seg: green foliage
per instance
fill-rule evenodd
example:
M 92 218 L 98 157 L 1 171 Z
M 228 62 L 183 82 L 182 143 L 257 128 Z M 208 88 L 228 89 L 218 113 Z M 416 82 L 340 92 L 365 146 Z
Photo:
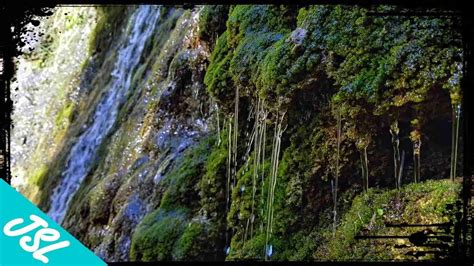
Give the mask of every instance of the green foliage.
M 133 233 L 130 255 L 130 259 L 134 261 L 136 260 L 149 261 L 171 260 L 173 248 L 175 243 L 185 229 L 186 223 L 186 212 L 181 209 L 176 209 L 172 211 L 166 211 L 162 209 L 159 209 L 146 216 L 138 226 L 134 234 Z M 181 246 L 184 244 L 180 241 Z
M 393 228 L 384 226 L 385 223 L 398 223 L 405 222 L 409 224 L 432 224 L 453 221 L 452 211 L 448 210 L 450 205 L 454 205 L 459 196 L 461 185 L 447 180 L 437 181 L 432 180 L 421 183 L 412 183 L 399 190 L 389 190 L 369 189 L 366 194 L 356 196 L 349 211 L 344 216 L 336 232 L 337 237 L 333 238 L 330 228 L 323 234 L 328 244 L 320 246 L 314 255 L 316 259 L 325 260 L 365 260 L 363 261 L 401 259 L 405 250 L 392 249 L 401 240 L 354 240 L 355 235 L 363 234 L 364 229 L 370 235 L 409 235 L 419 230 L 412 227 Z

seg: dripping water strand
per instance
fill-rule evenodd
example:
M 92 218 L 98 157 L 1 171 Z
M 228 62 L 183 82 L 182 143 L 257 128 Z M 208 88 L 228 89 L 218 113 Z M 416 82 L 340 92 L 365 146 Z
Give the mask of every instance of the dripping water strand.
M 459 136 L 460 117 L 461 110 L 461 106 L 459 103 L 457 107 L 456 118 L 456 134 L 455 149 L 455 153 L 454 168 L 453 173 L 455 177 L 457 173 L 457 158 L 458 154 Z
M 232 178 L 232 127 L 232 118 L 230 118 L 228 122 L 228 146 L 227 167 L 226 166 L 227 173 L 227 179 L 226 198 L 226 213 L 228 212 L 230 203 L 231 182 Z
M 228 147 L 227 156 L 227 161 L 226 170 L 227 174 L 226 191 L 226 210 L 225 214 L 227 217 L 230 207 L 231 186 L 232 172 L 231 168 L 232 162 L 232 116 L 228 121 L 228 144 L 227 149 Z M 229 234 L 227 229 L 225 234 L 226 238 L 226 250 L 229 246 Z
M 254 154 L 256 150 L 255 144 L 256 146 L 257 140 L 256 141 L 257 134 L 257 122 L 255 119 L 255 122 L 251 132 L 247 147 L 243 160 L 246 161 L 244 168 L 244 172 L 241 174 L 245 174 L 248 170 L 251 157 L 250 154 L 253 146 L 254 150 Z M 250 217 L 246 219 L 246 223 L 244 233 L 244 242 L 247 241 L 247 237 L 249 229 L 250 224 L 251 216 Z M 252 174 L 252 198 L 253 198 L 255 186 L 254 177 Z M 253 107 L 252 107 L 249 113 L 249 118 L 246 120 L 249 121 L 254 112 L 253 111 Z M 255 166 L 255 161 L 254 163 L 254 168 Z M 244 187 L 240 188 L 243 189 Z M 252 204 L 253 206 L 253 201 Z
M 263 102 L 261 98 L 257 96 L 257 105 L 256 109 L 252 108 L 249 116 L 254 116 L 254 124 L 249 142 L 248 148 L 246 154 L 247 162 L 246 167 L 247 169 L 251 158 L 249 154 L 253 146 L 253 162 L 252 185 L 251 215 L 247 219 L 244 234 L 244 241 L 248 240 L 247 239 L 249 228 L 250 226 L 250 239 L 253 235 L 253 229 L 255 217 L 255 199 L 257 188 L 257 184 L 260 166 L 261 164 L 260 160 L 264 161 L 264 158 L 261 158 L 263 141 L 263 125 L 264 121 L 262 118 L 264 115 L 263 106 Z
M 461 108 L 460 104 L 455 105 L 457 106 L 453 105 L 452 112 L 452 135 L 451 162 L 450 177 L 453 182 L 457 174 L 457 160 L 458 154 L 459 132 L 459 125 Z
M 271 238 L 273 226 L 273 215 L 274 211 L 273 207 L 275 190 L 279 163 L 279 156 L 281 140 L 282 133 L 284 129 L 282 131 L 282 125 L 285 114 L 284 112 L 280 117 L 278 113 L 276 118 L 274 134 L 272 154 L 271 161 L 271 165 L 270 178 L 268 183 L 267 210 L 267 216 L 265 246 L 265 260 L 268 260 L 272 253 L 272 245 L 268 245 Z
M 337 134 L 336 139 L 337 143 L 336 144 L 336 165 L 334 182 L 332 183 L 333 197 L 333 235 L 335 238 L 337 223 L 337 195 L 338 189 L 339 167 L 341 136 L 341 129 L 342 125 L 341 118 L 341 110 L 338 110 L 337 119 Z
M 237 143 L 238 138 L 239 100 L 239 89 L 236 85 L 235 92 L 235 99 L 233 119 L 230 117 L 229 124 L 228 147 L 227 175 L 227 194 L 226 215 L 228 214 L 230 207 L 232 203 L 231 196 L 231 192 L 236 185 L 237 165 Z M 230 233 L 228 231 L 226 234 L 226 246 L 228 249 L 230 245 L 229 241 L 231 237 L 227 235 Z M 232 119 L 234 124 L 232 126 Z
M 264 116 L 263 101 L 259 96 L 257 102 L 256 124 L 257 138 L 255 142 L 254 159 L 254 167 L 252 183 L 253 185 L 252 194 L 251 217 L 250 215 L 251 223 L 250 232 L 251 238 L 253 235 L 253 227 L 255 219 L 255 198 L 257 189 L 257 185 L 259 170 L 264 161 L 264 157 L 261 157 L 262 151 L 265 147 L 265 143 L 263 141 L 263 124 L 265 123 Z
M 239 108 L 239 90 L 238 86 L 236 86 L 235 91 L 234 121 L 233 138 L 232 148 L 233 148 L 232 154 L 233 168 L 233 174 L 232 172 L 233 181 L 232 183 L 234 188 L 236 184 L 237 164 L 237 148 L 238 132 Z
M 215 104 L 215 111 L 217 126 L 217 136 L 218 134 L 217 146 L 220 146 L 221 142 L 221 135 L 220 124 L 220 120 L 219 116 L 220 114 L 219 109 L 219 105 L 217 103 L 213 103 Z
M 263 190 L 265 182 L 265 164 L 264 166 L 265 161 L 266 139 L 266 121 L 268 113 L 268 112 L 264 111 L 263 113 L 262 122 L 263 122 L 262 127 L 262 136 L 261 163 L 261 173 L 260 178 L 261 176 L 261 182 L 262 194 L 260 197 L 260 201 L 261 206 L 264 206 L 264 201 Z M 264 219 L 261 219 L 260 232 L 263 233 L 264 229 Z M 264 208 L 261 208 L 261 217 L 265 216 L 264 215 Z M 264 101 L 262 101 L 262 106 L 264 103 Z

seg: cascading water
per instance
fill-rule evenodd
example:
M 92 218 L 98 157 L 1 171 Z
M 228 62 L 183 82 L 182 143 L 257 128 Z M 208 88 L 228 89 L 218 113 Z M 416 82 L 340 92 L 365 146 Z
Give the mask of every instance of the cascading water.
M 92 121 L 88 128 L 82 133 L 68 155 L 66 168 L 62 175 L 61 181 L 54 191 L 51 200 L 51 205 L 48 215 L 57 222 L 61 223 L 66 213 L 69 204 L 72 198 L 79 188 L 81 183 L 90 169 L 91 164 L 96 155 L 97 149 L 114 124 L 119 110 L 119 106 L 130 87 L 132 78 L 132 74 L 137 68 L 139 64 L 139 60 L 146 41 L 151 35 L 160 13 L 159 7 L 149 6 L 139 6 L 130 19 L 131 26 L 128 38 L 120 47 L 109 87 L 97 106 L 94 113 Z

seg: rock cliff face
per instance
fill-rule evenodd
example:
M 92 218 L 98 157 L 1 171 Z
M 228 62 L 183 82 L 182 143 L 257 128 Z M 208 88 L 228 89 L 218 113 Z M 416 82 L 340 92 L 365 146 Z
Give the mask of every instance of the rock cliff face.
M 12 149 L 14 184 L 17 188 L 96 253 L 107 261 L 154 260 L 222 260 L 259 259 L 264 260 L 411 259 L 406 250 L 383 248 L 401 243 L 387 241 L 363 245 L 353 238 L 362 233 L 394 233 L 383 227 L 384 222 L 399 222 L 402 217 L 419 216 L 427 223 L 451 221 L 456 224 L 458 181 L 453 167 L 462 161 L 456 150 L 461 144 L 456 136 L 459 120 L 462 51 L 455 20 L 432 18 L 373 17 L 364 8 L 336 6 L 197 6 L 190 9 L 166 6 L 130 6 L 126 7 L 62 7 L 42 23 L 43 36 L 34 51 L 19 58 Z M 450 245 L 441 256 L 428 253 L 415 259 L 440 258 L 453 254 Z M 413 249 L 423 253 L 427 248 L 414 245 Z M 377 11 L 393 11 L 394 7 L 381 7 Z M 355 249 L 348 254 L 341 251 L 349 248 Z M 411 229 L 397 233 L 417 233 Z M 439 180 L 451 176 L 455 181 Z

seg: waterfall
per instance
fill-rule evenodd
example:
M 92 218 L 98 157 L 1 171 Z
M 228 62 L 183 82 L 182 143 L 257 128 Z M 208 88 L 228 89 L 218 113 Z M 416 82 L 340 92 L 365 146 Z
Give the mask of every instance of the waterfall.
M 79 136 L 77 141 L 72 148 L 67 158 L 66 169 L 62 172 L 60 184 L 55 188 L 51 197 L 51 205 L 48 215 L 54 220 L 60 224 L 63 220 L 66 212 L 72 198 L 79 188 L 81 183 L 90 169 L 91 163 L 95 160 L 97 149 L 114 124 L 118 113 L 120 104 L 124 99 L 127 92 L 130 88 L 132 75 L 139 65 L 139 60 L 147 39 L 151 36 L 160 13 L 159 7 L 149 6 L 143 6 L 138 7 L 130 19 L 130 31 L 128 39 L 124 42 L 118 50 L 118 54 L 114 69 L 111 74 L 112 78 L 107 90 L 102 97 L 94 112 L 91 123 L 83 133 Z

